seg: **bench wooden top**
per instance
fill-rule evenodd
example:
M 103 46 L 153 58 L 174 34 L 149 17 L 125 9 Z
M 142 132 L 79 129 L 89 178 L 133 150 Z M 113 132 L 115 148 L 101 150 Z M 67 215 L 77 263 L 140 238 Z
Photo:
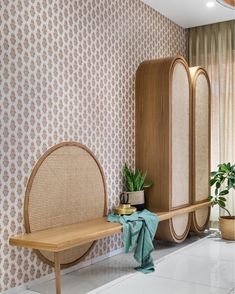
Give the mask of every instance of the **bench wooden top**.
M 76 224 L 69 225 L 47 229 L 48 230 L 39 231 L 10 238 L 10 244 L 17 246 L 50 251 L 53 252 L 59 252 L 76 246 L 85 244 L 92 241 L 100 239 L 107 236 L 112 235 L 116 233 L 121 232 L 122 228 L 122 224 L 107 222 L 106 218 L 99 218 L 93 220 Z
M 100 218 L 75 224 L 57 227 L 22 235 L 11 237 L 9 241 L 11 245 L 36 249 L 49 251 L 52 252 L 58 252 L 81 245 L 118 233 L 122 232 L 122 225 L 118 223 L 112 223 L 107 221 L 105 217 Z M 187 207 L 167 212 L 158 212 L 157 214 L 159 221 L 163 221 L 171 218 L 181 214 L 191 212 L 197 209 L 210 206 L 210 202 L 206 202 L 198 204 L 192 205 Z

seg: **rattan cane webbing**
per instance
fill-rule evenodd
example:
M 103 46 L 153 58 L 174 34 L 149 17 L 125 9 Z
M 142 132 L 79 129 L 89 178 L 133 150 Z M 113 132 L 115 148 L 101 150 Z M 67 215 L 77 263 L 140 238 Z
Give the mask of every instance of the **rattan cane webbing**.
M 210 190 L 209 180 L 210 176 L 210 148 L 210 106 L 211 94 L 209 77 L 206 71 L 202 67 L 199 66 L 195 67 L 191 67 L 190 71 L 192 82 L 192 93 L 194 110 L 193 117 L 193 180 L 192 199 L 194 204 L 207 200 Z M 198 232 L 204 231 L 208 223 L 210 215 L 210 208 L 203 208 L 192 213 L 192 230 Z
M 25 220 L 27 232 L 32 232 L 54 227 L 90 220 L 104 215 L 106 202 L 106 192 L 105 183 L 102 171 L 97 161 L 94 156 L 85 146 L 72 142 L 65 142 L 53 147 L 45 153 L 36 165 L 29 180 L 26 192 L 25 205 Z M 92 245 L 91 243 L 74 248 L 61 253 L 61 264 L 65 266 L 72 265 L 88 252 Z M 42 251 L 37 252 L 42 259 L 49 263 L 53 262 L 53 254 L 47 252 Z

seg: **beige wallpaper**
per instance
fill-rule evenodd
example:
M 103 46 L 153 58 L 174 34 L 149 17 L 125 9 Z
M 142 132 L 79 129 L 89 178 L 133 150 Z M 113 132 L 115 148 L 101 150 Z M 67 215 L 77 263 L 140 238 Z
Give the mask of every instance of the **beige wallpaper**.
M 177 54 L 186 55 L 186 32 L 182 29 L 138 0 L 1 0 L 1 27 L 0 31 L 1 49 L 0 122 L 1 126 L 0 139 L 1 156 L 0 175 L 1 182 L 0 189 L 1 204 L 0 225 L 0 291 L 11 288 L 51 272 L 51 268 L 41 262 L 31 250 L 8 246 L 8 236 L 24 232 L 22 208 L 26 183 L 34 164 L 46 149 L 55 144 L 65 140 L 75 140 L 87 145 L 96 155 L 104 169 L 108 187 L 109 207 L 117 204 L 117 197 L 122 188 L 122 168 L 125 162 L 134 165 L 134 86 L 135 72 L 139 63 L 146 59 L 170 56 Z M 95 257 L 121 247 L 121 238 L 117 235 L 98 242 L 88 258 Z

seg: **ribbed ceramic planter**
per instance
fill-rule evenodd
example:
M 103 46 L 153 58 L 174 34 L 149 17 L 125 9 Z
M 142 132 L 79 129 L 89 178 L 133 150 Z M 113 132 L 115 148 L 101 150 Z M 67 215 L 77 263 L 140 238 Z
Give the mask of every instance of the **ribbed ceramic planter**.
M 221 234 L 223 239 L 235 241 L 235 216 L 222 216 L 221 218 L 220 216 L 219 222 Z
M 124 192 L 124 194 L 128 196 L 128 203 L 130 203 L 132 207 L 133 206 L 137 208 L 137 210 L 143 210 L 145 207 L 145 203 L 144 190 L 140 191 L 130 192 Z

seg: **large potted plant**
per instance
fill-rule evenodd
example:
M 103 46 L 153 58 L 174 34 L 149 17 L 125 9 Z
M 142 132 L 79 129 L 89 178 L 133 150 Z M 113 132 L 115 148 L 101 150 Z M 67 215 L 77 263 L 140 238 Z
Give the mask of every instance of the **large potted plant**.
M 227 198 L 231 189 L 235 189 L 235 165 L 232 165 L 229 163 L 218 164 L 218 170 L 211 172 L 210 186 L 214 186 L 215 190 L 214 195 L 208 197 L 211 202 L 212 206 L 217 205 L 225 211 L 229 215 L 220 217 L 219 222 L 221 233 L 223 239 L 231 240 L 235 240 L 235 216 L 231 215 L 230 211 L 226 208 L 226 204 Z
M 137 210 L 143 210 L 145 207 L 145 203 L 144 190 L 150 187 L 151 187 L 152 183 L 146 181 L 147 171 L 143 172 L 139 170 L 134 171 L 130 170 L 126 164 L 125 163 L 124 170 L 124 175 L 125 191 L 123 194 L 125 200 L 124 202 L 128 203 L 137 208 Z

